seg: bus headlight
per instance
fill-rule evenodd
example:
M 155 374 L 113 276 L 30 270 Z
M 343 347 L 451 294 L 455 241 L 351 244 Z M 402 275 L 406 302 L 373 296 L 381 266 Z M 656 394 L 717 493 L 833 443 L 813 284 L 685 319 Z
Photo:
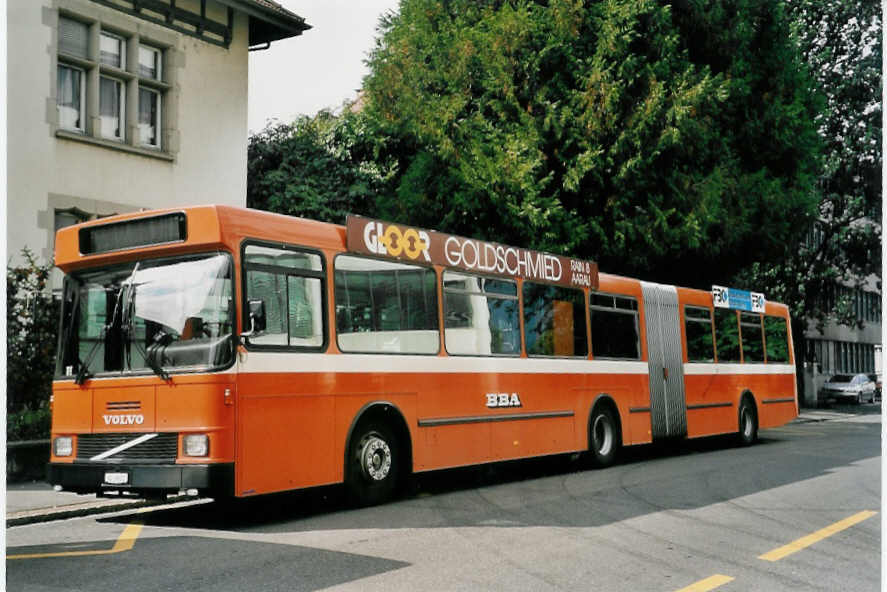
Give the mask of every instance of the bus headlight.
M 185 456 L 189 456 L 198 457 L 207 456 L 209 445 L 208 436 L 204 434 L 193 434 L 184 436 L 183 443 L 183 451 Z
M 69 436 L 56 437 L 53 444 L 54 448 L 54 455 L 60 457 L 71 456 L 73 453 L 73 438 Z

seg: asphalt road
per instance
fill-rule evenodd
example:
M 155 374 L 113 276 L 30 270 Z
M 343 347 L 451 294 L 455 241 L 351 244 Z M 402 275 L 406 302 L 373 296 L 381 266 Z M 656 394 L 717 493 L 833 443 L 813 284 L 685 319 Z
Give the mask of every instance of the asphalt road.
M 209 502 L 17 527 L 7 529 L 7 587 L 16 591 L 128 591 L 359 590 L 644 590 L 659 591 L 818 590 L 867 591 L 880 589 L 880 513 L 881 485 L 880 415 L 865 415 L 845 421 L 799 424 L 762 432 L 759 445 L 739 449 L 722 439 L 626 450 L 616 467 L 592 471 L 565 457 L 419 475 L 402 498 L 384 506 L 356 510 L 342 504 L 337 487 L 256 499 L 234 505 Z

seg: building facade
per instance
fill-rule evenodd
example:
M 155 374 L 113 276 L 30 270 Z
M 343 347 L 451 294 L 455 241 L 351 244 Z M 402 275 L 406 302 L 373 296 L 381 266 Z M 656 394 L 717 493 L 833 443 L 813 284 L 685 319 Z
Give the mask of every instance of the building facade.
M 17 265 L 26 246 L 41 260 L 51 262 L 55 230 L 76 222 L 128 211 L 210 203 L 246 205 L 248 49 L 297 35 L 310 28 L 303 19 L 268 0 L 9 0 L 7 7 L 8 29 L 8 112 L 7 249 L 10 263 Z
M 876 276 L 870 276 L 862 287 L 849 287 L 835 284 L 825 293 L 823 306 L 827 310 L 850 310 L 857 323 L 853 326 L 840 324 L 831 319 L 821 326 L 809 321 L 805 333 L 806 350 L 804 354 L 804 403 L 809 406 L 820 406 L 825 402 L 820 399 L 819 393 L 825 381 L 834 374 L 880 374 L 882 370 L 882 322 L 881 279 Z
M 834 302 L 841 298 L 847 301 L 861 327 L 850 327 L 829 321 L 820 332 L 811 322 L 805 335 L 807 346 L 807 359 L 818 361 L 820 373 L 831 375 L 841 373 L 876 373 L 876 352 L 880 349 L 882 316 L 880 295 L 871 280 L 865 288 L 859 289 L 836 286 L 828 297 L 834 309 Z

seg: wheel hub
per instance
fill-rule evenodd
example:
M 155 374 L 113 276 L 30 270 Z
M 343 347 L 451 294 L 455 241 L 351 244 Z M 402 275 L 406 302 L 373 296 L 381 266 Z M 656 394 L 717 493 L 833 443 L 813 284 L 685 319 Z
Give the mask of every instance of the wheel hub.
M 361 466 L 364 473 L 368 478 L 376 481 L 380 481 L 384 479 L 389 475 L 392 461 L 390 447 L 386 442 L 377 436 L 371 436 L 364 444 L 361 451 Z
M 746 409 L 743 410 L 742 419 L 743 434 L 747 437 L 751 436 L 753 429 L 753 423 L 751 415 L 749 411 Z
M 601 455 L 607 455 L 610 451 L 613 444 L 613 432 L 612 427 L 605 417 L 601 415 L 596 418 L 593 431 L 597 452 Z

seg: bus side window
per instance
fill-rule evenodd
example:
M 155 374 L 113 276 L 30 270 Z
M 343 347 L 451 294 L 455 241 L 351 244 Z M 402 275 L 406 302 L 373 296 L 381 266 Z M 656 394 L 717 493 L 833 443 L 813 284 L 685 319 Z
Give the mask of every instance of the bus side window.
M 753 313 L 740 312 L 740 325 L 742 341 L 743 357 L 745 363 L 764 362 L 764 357 L 763 331 L 762 328 L 761 315 Z
M 526 349 L 528 355 L 554 356 L 572 356 L 583 357 L 587 356 L 587 344 L 585 314 L 585 300 L 583 291 L 561 287 L 525 282 L 523 286 L 524 310 L 524 322 Z
M 740 356 L 739 331 L 737 315 L 737 311 L 731 309 L 715 308 L 715 315 L 716 337 L 716 349 L 718 362 L 722 363 L 729 362 L 740 362 Z
M 263 346 L 320 348 L 324 342 L 323 311 L 323 268 L 320 254 L 253 244 L 245 246 L 243 260 L 245 275 L 245 301 L 258 300 L 264 301 L 266 326 L 264 330 L 250 338 L 250 345 Z M 248 317 L 243 320 L 245 330 L 249 330 L 250 322 Z
M 688 306 L 684 307 L 686 341 L 687 345 L 687 356 L 689 362 L 714 362 L 714 348 L 711 311 L 707 308 Z
M 287 345 L 286 316 L 284 312 L 286 304 L 286 295 L 285 275 L 266 271 L 252 270 L 247 269 L 246 274 L 246 291 L 248 300 L 258 300 L 264 302 L 266 313 L 266 325 L 265 330 L 251 338 L 253 343 L 260 345 Z M 243 326 L 249 330 L 250 323 L 246 322 Z
M 336 330 L 339 349 L 346 352 L 437 354 L 439 348 L 436 282 L 435 271 L 428 267 L 348 255 L 337 255 L 334 264 Z
M 448 354 L 479 355 L 520 355 L 520 339 L 517 286 L 512 280 L 490 278 L 446 270 L 443 274 L 444 312 L 445 326 L 445 344 Z
M 764 326 L 766 341 L 766 354 L 768 363 L 779 362 L 787 363 L 789 359 L 788 352 L 787 322 L 784 318 L 769 316 L 764 316 Z
M 606 358 L 636 360 L 640 360 L 640 345 L 638 311 L 638 303 L 634 298 L 604 294 L 595 293 L 590 295 L 591 334 L 592 350 L 594 358 Z

